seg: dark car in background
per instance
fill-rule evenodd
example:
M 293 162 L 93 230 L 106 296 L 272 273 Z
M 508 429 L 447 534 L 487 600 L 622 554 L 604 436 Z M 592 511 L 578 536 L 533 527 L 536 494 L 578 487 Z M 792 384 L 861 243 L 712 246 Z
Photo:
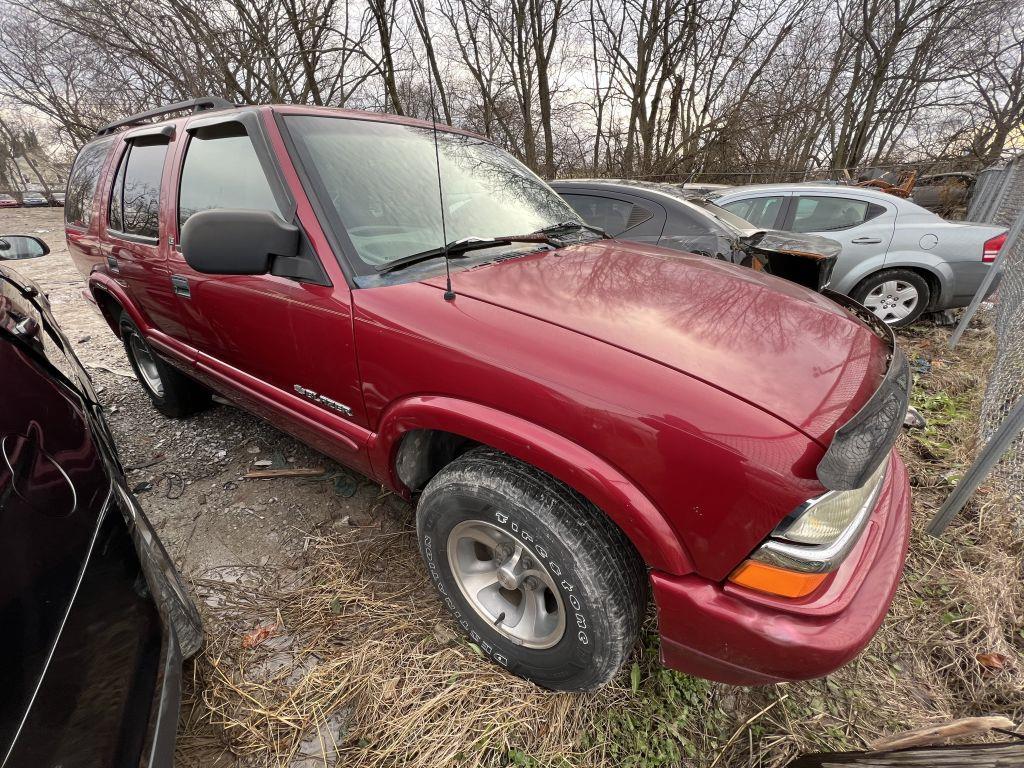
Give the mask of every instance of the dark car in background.
M 65 192 L 53 192 L 49 197 L 49 202 L 51 206 L 56 207 L 63 207 L 65 203 Z
M 178 716 L 182 659 L 196 653 L 202 642 L 201 622 L 170 559 L 127 486 L 110 433 L 89 378 L 50 313 L 48 302 L 37 287 L 0 265 L 0 513 L 0 658 L 0 764 L 6 768 L 29 767 L 172 766 Z M 4 236 L 7 243 L 23 236 Z
M 826 286 L 840 249 L 839 244 L 825 237 L 771 231 L 761 228 L 708 200 L 700 191 L 683 189 L 679 185 L 619 180 L 560 180 L 551 183 L 552 188 L 561 195 L 588 224 L 599 228 L 613 238 L 653 244 L 678 251 L 701 255 L 765 271 L 817 290 Z
M 930 211 L 947 216 L 958 208 L 966 207 L 973 191 L 976 179 L 974 174 L 966 172 L 953 172 L 925 176 L 918 178 L 911 192 L 911 198 L 914 203 Z
M 25 207 L 48 207 L 50 204 L 46 197 L 42 194 L 37 192 L 25 192 L 22 197 L 22 205 Z

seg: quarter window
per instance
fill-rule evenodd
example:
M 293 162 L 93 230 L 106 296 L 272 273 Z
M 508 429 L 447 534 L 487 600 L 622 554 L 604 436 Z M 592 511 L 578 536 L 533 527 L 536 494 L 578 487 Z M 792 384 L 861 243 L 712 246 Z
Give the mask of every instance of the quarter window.
M 639 205 L 626 201 L 591 195 L 564 194 L 563 197 L 583 219 L 586 223 L 604 230 L 608 235 L 615 237 L 639 225 L 652 218 L 653 213 Z
M 722 205 L 723 208 L 760 229 L 767 229 L 774 228 L 784 199 L 782 196 L 771 196 L 767 197 L 758 197 L 739 200 Z
M 141 139 L 132 142 L 126 151 L 113 186 L 108 217 L 109 225 L 114 230 L 138 237 L 154 239 L 159 235 L 159 217 L 160 189 L 167 146 L 166 140 L 161 137 L 158 141 Z
M 857 226 L 882 214 L 886 210 L 884 206 L 859 200 L 835 196 L 802 196 L 798 198 L 793 224 L 790 229 L 796 232 L 823 232 L 843 230 Z
M 112 140 L 107 140 L 85 146 L 79 154 L 70 173 L 65 202 L 65 220 L 67 224 L 84 227 L 89 225 L 92 213 L 93 200 L 98 181 L 108 155 Z
M 281 214 L 252 143 L 241 124 L 231 122 L 202 129 L 193 133 L 189 143 L 181 177 L 179 199 L 179 227 L 196 212 L 217 208 L 263 210 Z

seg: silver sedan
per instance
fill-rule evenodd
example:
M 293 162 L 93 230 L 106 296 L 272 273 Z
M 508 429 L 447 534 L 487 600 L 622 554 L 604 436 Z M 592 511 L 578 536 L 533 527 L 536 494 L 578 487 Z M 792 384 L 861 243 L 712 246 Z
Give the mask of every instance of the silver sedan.
M 731 188 L 711 196 L 716 203 L 760 228 L 819 234 L 841 242 L 843 248 L 832 275 L 830 289 L 850 295 L 892 326 L 903 326 L 914 322 L 924 312 L 965 306 L 971 301 L 1005 239 L 1007 229 L 988 225 L 948 221 L 911 202 L 879 190 L 826 184 L 777 184 Z

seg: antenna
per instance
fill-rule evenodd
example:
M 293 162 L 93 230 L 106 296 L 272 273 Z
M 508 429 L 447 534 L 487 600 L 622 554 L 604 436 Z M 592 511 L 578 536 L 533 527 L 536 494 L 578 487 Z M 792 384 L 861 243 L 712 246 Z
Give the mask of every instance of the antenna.
M 439 154 L 439 145 L 437 131 L 437 124 L 438 116 L 436 108 L 434 92 L 435 86 L 432 67 L 427 63 L 428 76 L 435 156 L 437 175 L 443 245 L 443 252 L 446 274 L 446 289 L 443 296 L 445 301 L 453 301 L 456 297 L 452 287 L 449 256 L 448 251 L 448 238 L 446 232 L 445 210 Z M 430 35 L 425 14 L 423 20 L 425 37 L 429 40 Z

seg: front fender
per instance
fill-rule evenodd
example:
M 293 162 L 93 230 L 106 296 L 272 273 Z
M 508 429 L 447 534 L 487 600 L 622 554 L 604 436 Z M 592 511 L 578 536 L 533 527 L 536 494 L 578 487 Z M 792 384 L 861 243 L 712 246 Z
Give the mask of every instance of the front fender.
M 602 459 L 564 437 L 523 419 L 476 403 L 440 396 L 416 396 L 392 405 L 383 414 L 379 429 L 368 447 L 375 474 L 396 489 L 404 489 L 395 471 L 395 457 L 402 436 L 412 429 L 430 429 L 450 432 L 503 451 L 544 471 L 570 486 L 604 511 L 621 528 L 650 568 L 680 576 L 693 571 L 691 560 L 671 526 L 649 499 L 627 478 Z

